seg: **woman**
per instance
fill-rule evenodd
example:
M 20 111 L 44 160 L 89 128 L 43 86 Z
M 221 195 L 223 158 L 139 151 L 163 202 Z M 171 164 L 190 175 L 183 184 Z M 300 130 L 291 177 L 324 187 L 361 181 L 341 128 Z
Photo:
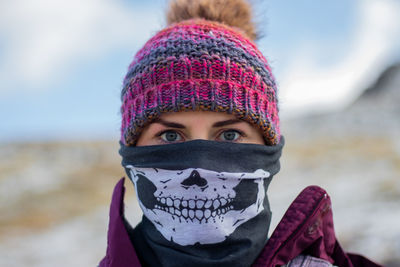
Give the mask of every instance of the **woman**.
M 267 188 L 272 178 L 280 169 L 279 160 L 284 142 L 279 126 L 277 91 L 275 80 L 267 61 L 253 42 L 257 36 L 251 20 L 250 5 L 243 0 L 203 0 L 199 1 L 177 0 L 172 2 L 167 15 L 169 26 L 155 34 L 136 55 L 129 67 L 123 84 L 122 99 L 121 155 L 124 168 L 135 186 L 140 206 L 144 214 L 141 222 L 134 228 L 123 218 L 123 179 L 116 185 L 111 206 L 107 253 L 99 266 L 333 266 L 379 266 L 362 257 L 345 253 L 336 240 L 333 228 L 330 200 L 325 191 L 318 187 L 307 187 L 293 202 L 270 238 L 267 238 L 271 216 L 267 193 Z

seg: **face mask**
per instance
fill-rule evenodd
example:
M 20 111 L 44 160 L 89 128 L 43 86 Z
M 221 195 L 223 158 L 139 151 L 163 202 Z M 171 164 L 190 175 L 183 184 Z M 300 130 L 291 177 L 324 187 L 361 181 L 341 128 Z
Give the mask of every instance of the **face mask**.
M 202 255 L 223 258 L 223 254 L 215 255 L 206 249 L 216 246 L 220 249 L 234 245 L 237 249 L 241 247 L 252 248 L 254 258 L 266 243 L 271 214 L 266 193 L 269 184 L 274 174 L 278 172 L 280 167 L 279 160 L 283 143 L 283 138 L 281 144 L 273 146 L 197 140 L 174 144 L 137 147 L 126 147 L 121 144 L 120 154 L 123 158 L 122 164 L 135 186 L 140 206 L 143 211 L 144 217 L 143 222 L 150 222 L 146 230 L 149 241 L 197 256 Z M 228 252 L 232 255 L 232 246 Z

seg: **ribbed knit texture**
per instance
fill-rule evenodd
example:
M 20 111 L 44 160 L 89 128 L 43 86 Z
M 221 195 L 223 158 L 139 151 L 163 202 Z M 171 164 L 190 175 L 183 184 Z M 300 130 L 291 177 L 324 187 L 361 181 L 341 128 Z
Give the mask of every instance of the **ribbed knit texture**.
M 202 19 L 191 19 L 174 24 L 160 31 L 147 42 L 142 49 L 138 51 L 129 67 L 124 80 L 121 96 L 122 100 L 122 108 L 121 142 L 127 145 L 134 145 L 144 127 L 153 121 L 163 113 L 193 110 L 200 110 L 222 112 L 227 112 L 260 128 L 268 145 L 279 144 L 280 136 L 276 83 L 266 59 L 257 48 L 255 44 L 247 38 L 236 29 L 217 22 L 213 22 Z

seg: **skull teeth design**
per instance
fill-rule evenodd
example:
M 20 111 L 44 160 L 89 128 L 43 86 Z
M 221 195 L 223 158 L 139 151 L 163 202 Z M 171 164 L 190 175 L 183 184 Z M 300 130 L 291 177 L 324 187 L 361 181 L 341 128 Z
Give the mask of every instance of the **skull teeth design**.
M 155 205 L 155 209 L 162 210 L 178 217 L 186 220 L 186 222 L 196 219 L 201 223 L 207 223 L 210 218 L 213 219 L 217 216 L 222 215 L 233 209 L 233 205 L 231 205 L 232 199 L 219 198 L 217 199 L 201 199 L 197 200 L 193 199 L 173 199 L 169 197 L 167 198 L 157 198 L 158 204 Z
M 180 245 L 211 244 L 222 242 L 242 224 L 259 214 L 264 208 L 263 204 L 265 196 L 264 179 L 269 178 L 269 172 L 260 169 L 250 173 L 237 173 L 217 172 L 198 168 L 194 169 L 190 168 L 176 171 L 152 168 L 138 168 L 128 165 L 130 176 L 135 186 L 140 205 L 146 217 L 165 238 Z

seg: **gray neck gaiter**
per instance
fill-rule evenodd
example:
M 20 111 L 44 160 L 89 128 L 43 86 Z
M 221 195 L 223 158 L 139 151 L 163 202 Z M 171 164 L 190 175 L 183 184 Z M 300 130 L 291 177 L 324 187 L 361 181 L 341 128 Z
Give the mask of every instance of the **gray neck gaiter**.
M 275 146 L 196 140 L 175 144 L 135 147 L 127 147 L 121 144 L 120 153 L 123 159 L 122 164 L 134 185 L 143 214 L 142 222 L 131 233 L 134 246 L 143 265 L 152 266 L 250 266 L 266 243 L 271 216 L 269 204 L 266 192 L 271 179 L 280 169 L 279 160 L 284 141 L 282 136 L 281 143 Z

